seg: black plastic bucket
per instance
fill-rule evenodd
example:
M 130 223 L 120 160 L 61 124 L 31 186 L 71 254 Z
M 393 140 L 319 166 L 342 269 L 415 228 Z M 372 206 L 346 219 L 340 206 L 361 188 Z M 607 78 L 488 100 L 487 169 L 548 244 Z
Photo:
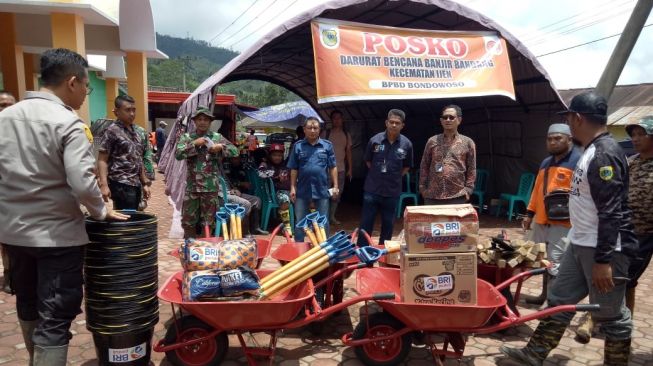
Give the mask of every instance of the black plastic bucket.
M 157 224 L 156 216 L 139 212 L 123 212 L 131 216 L 129 220 L 124 222 L 100 222 L 87 219 L 86 226 L 90 241 L 86 251 L 84 268 L 85 276 L 85 295 L 86 323 L 87 328 L 93 335 L 97 355 L 100 365 L 130 366 L 149 365 L 151 353 L 151 341 L 154 327 L 158 321 L 158 257 Z
M 151 342 L 153 334 L 153 328 L 151 328 L 138 332 L 132 332 L 116 335 L 104 334 L 97 332 L 93 332 L 93 338 L 99 363 L 101 365 L 141 366 L 145 366 L 149 365 L 151 356 Z

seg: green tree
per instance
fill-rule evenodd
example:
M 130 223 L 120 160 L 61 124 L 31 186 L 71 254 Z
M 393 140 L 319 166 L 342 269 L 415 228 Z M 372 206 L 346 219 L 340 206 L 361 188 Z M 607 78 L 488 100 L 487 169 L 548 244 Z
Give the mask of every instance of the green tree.
M 191 91 L 195 89 L 206 79 L 216 72 L 239 53 L 221 48 L 213 47 L 205 41 L 179 38 L 157 34 L 157 46 L 171 58 L 165 60 L 153 59 L 148 61 L 148 80 L 150 86 L 174 88 L 180 90 L 184 90 L 184 82 L 186 91 Z M 219 86 L 218 91 L 220 93 L 235 95 L 239 103 L 260 107 L 283 103 L 300 99 L 296 95 L 282 87 L 267 82 L 252 80 L 244 80 L 227 83 Z

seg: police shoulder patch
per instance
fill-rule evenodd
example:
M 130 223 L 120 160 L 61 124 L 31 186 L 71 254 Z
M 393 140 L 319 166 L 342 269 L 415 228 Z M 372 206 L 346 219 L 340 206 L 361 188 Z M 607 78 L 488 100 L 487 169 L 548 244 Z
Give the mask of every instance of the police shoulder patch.
M 599 174 L 601 179 L 605 181 L 608 181 L 612 179 L 614 175 L 614 170 L 612 166 L 604 166 L 599 168 Z
M 87 138 L 91 144 L 93 143 L 94 139 L 93 140 L 93 135 L 90 129 L 86 124 L 82 122 L 81 124 Z

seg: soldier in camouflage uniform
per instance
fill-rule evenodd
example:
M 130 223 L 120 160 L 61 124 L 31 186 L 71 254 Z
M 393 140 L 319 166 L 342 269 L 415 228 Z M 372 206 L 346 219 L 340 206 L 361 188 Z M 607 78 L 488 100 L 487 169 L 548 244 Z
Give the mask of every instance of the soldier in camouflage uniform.
M 145 170 L 145 175 L 151 182 L 155 180 L 155 173 L 153 163 L 153 156 L 154 156 L 151 143 L 147 136 L 145 129 L 137 125 L 134 125 L 134 130 L 140 137 L 143 144 L 143 166 Z M 138 207 L 138 211 L 144 211 L 147 207 L 147 199 L 142 195 L 141 201 Z
M 637 154 L 629 158 L 630 176 L 629 204 L 633 212 L 633 223 L 635 227 L 635 233 L 638 237 L 639 243 L 639 251 L 637 256 L 631 263 L 629 270 L 630 281 L 627 287 L 626 298 L 626 305 L 633 314 L 635 305 L 635 289 L 638 280 L 644 272 L 651 260 L 653 253 L 653 211 L 650 207 L 653 203 L 653 115 L 642 118 L 637 124 L 627 125 L 626 130 L 631 138 Z
M 152 146 L 147 136 L 145 129 L 134 124 L 134 128 L 136 132 L 140 137 L 143 144 L 144 153 L 143 154 L 143 163 L 145 170 L 145 174 L 152 182 L 155 178 L 155 173 L 153 163 L 153 158 L 154 154 L 153 151 Z
M 186 191 L 182 207 L 182 226 L 185 238 L 196 237 L 196 224 L 209 225 L 212 232 L 215 224 L 215 213 L 219 204 L 219 178 L 221 174 L 221 161 L 223 157 L 230 157 L 238 155 L 238 151 L 235 146 L 219 133 L 209 131 L 210 123 L 214 117 L 209 109 L 200 106 L 191 117 L 196 127 L 196 131 L 190 134 L 186 133 L 182 135 L 176 147 L 176 160 L 187 160 L 187 180 Z

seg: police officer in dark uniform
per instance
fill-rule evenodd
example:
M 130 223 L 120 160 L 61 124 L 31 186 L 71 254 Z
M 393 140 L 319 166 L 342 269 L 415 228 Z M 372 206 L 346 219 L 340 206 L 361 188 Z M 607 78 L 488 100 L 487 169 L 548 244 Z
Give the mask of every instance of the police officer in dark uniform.
M 605 336 L 604 365 L 619 366 L 628 364 L 633 324 L 631 314 L 624 301 L 630 260 L 638 247 L 628 205 L 628 165 L 625 153 L 607 131 L 607 100 L 594 92 L 586 92 L 573 97 L 569 109 L 561 112 L 571 129 L 572 135 L 585 149 L 573 174 L 569 206 L 572 228 L 568 235 L 570 244 L 563 257 L 559 270 L 559 277 L 550 290 L 547 300 L 549 307 L 577 303 L 589 294 L 590 303 L 601 305 L 600 310 L 592 314 L 594 321 L 601 324 L 601 330 Z M 503 346 L 500 350 L 509 357 L 529 365 L 542 365 L 549 352 L 557 346 L 574 314 L 567 311 L 542 319 L 525 348 L 517 349 Z

